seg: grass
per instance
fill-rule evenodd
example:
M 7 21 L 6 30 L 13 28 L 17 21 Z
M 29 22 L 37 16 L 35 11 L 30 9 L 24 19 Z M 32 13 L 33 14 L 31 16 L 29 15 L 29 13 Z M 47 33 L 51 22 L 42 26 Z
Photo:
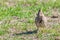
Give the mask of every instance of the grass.
M 0 21 L 3 22 L 0 24 L 0 36 L 2 36 L 2 38 L 0 38 L 1 40 L 5 40 L 6 39 L 6 40 L 10 40 L 11 39 L 11 40 L 32 40 L 33 38 L 32 39 L 27 39 L 28 37 L 26 38 L 23 37 L 22 39 L 21 36 L 9 37 L 8 34 L 10 34 L 10 33 L 16 33 L 16 32 L 24 32 L 24 31 L 28 31 L 28 30 L 35 30 L 36 29 L 35 23 L 34 23 L 35 16 L 40 8 L 41 9 L 41 7 L 45 15 L 47 15 L 47 16 L 51 16 L 51 12 L 49 11 L 48 10 L 50 10 L 50 9 L 59 8 L 60 9 L 60 0 L 57 0 L 55 2 L 51 0 L 48 3 L 44 3 L 44 2 L 42 3 L 42 2 L 40 2 L 39 0 L 27 0 L 25 1 L 25 0 L 13 0 L 13 1 L 11 1 L 12 2 L 12 4 L 10 3 L 10 5 L 12 5 L 12 6 L 7 5 L 6 2 L 8 3 L 9 2 L 9 0 L 2 0 L 0 2 L 1 5 L 0 5 Z M 46 35 L 46 38 L 47 40 L 55 40 L 53 39 L 54 38 L 54 36 L 59 36 L 60 34 L 59 34 L 60 32 L 58 32 L 59 27 L 60 28 L 60 25 L 58 25 L 58 26 L 54 25 L 54 27 L 52 29 L 44 29 L 41 32 L 39 32 L 38 37 L 40 39 L 41 38 L 41 40 L 43 40 L 43 38 L 45 38 L 45 37 L 42 37 Z M 49 12 L 48 15 L 46 14 L 47 10 Z M 2 39 L 3 38 L 3 36 L 6 36 L 6 38 L 4 37 L 4 39 Z M 14 31 L 14 32 L 11 32 L 11 31 Z M 27 35 L 27 36 L 30 36 L 30 35 Z M 13 16 L 15 16 L 14 18 Z M 22 21 L 21 23 L 20 21 Z M 33 34 L 31 35 L 32 36 Z M 50 37 L 53 37 L 53 38 Z M 13 4 L 13 5 L 12 4 Z M 17 17 L 17 18 L 16 18 Z M 15 30 L 15 31 L 14 30 Z M 44 34 L 45 33 L 45 34 Z M 7 34 L 7 35 L 6 35 Z M 25 35 L 26 36 L 26 35 Z M 36 36 L 36 35 L 35 35 Z

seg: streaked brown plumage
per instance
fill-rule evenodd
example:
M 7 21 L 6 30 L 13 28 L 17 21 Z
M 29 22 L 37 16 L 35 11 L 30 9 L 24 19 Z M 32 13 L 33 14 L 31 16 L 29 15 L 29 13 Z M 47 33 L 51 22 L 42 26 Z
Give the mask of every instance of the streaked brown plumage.
M 43 10 L 39 10 L 37 15 L 35 19 L 35 23 L 37 27 L 38 30 L 39 28 L 40 27 L 46 27 L 47 25 L 47 20 L 42 11 Z

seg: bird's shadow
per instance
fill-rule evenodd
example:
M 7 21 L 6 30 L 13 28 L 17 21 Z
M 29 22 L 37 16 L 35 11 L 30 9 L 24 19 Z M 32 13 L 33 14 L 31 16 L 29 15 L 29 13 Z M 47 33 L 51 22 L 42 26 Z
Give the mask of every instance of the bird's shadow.
M 29 31 L 20 33 L 16 33 L 12 35 L 20 35 L 27 34 L 25 35 L 31 34 L 35 33 L 33 34 L 37 33 L 38 30 L 33 30 L 35 31 Z

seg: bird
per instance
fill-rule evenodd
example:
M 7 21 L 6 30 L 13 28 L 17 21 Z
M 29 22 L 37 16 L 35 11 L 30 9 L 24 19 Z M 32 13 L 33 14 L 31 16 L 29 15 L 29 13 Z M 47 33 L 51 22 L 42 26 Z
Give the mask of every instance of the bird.
M 38 10 L 38 12 L 35 19 L 35 23 L 37 28 L 38 31 L 39 29 L 40 28 L 47 27 L 47 19 L 42 11 L 43 10 Z

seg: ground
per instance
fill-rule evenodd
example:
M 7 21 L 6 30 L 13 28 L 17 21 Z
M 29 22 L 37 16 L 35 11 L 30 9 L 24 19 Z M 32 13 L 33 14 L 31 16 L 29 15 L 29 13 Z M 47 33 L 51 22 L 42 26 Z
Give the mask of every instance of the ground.
M 60 0 L 47 0 L 49 1 L 45 0 L 46 1 L 42 0 L 0 0 L 0 40 L 54 40 L 58 38 L 59 40 L 60 36 Z M 35 24 L 35 20 L 36 14 L 37 14 L 39 9 L 42 9 L 43 12 L 46 17 L 47 17 L 48 21 L 49 28 L 48 29 L 44 28 L 40 29 L 40 32 L 39 30 L 37 34 L 37 30 L 35 29 L 37 29 Z M 50 17 L 54 14 L 58 16 L 58 18 L 52 18 Z

